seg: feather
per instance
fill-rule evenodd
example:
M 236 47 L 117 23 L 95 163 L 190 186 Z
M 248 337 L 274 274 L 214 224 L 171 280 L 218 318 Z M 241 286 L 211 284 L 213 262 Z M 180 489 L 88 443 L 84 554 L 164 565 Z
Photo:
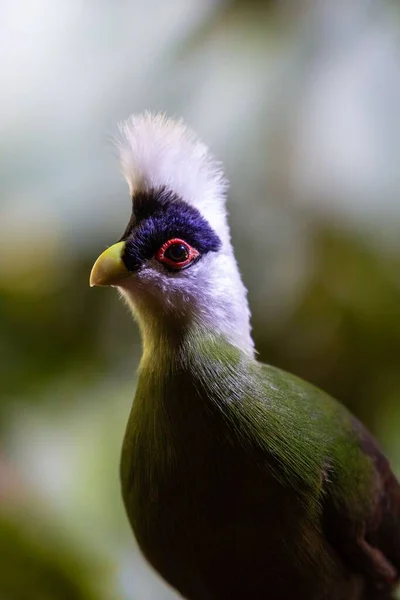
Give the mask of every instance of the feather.
M 226 220 L 225 204 L 228 185 L 220 163 L 214 159 L 209 150 L 183 122 L 169 119 L 164 115 L 146 112 L 132 116 L 118 124 L 119 134 L 115 140 L 123 174 L 127 182 L 133 199 L 137 193 L 165 188 L 178 196 L 184 201 L 198 209 L 218 233 L 225 232 L 226 241 L 230 240 Z

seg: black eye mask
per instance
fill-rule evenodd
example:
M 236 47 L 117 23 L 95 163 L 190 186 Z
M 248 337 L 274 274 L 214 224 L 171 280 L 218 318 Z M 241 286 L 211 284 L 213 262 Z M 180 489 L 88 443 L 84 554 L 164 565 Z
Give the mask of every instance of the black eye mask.
M 135 271 L 139 269 L 143 262 L 153 257 L 165 242 L 173 238 L 181 238 L 198 251 L 200 256 L 211 251 L 218 251 L 221 247 L 221 240 L 196 208 L 191 206 L 172 193 L 163 189 L 156 191 L 137 194 L 133 200 L 133 210 L 131 219 L 121 239 L 126 242 L 123 260 L 128 270 Z

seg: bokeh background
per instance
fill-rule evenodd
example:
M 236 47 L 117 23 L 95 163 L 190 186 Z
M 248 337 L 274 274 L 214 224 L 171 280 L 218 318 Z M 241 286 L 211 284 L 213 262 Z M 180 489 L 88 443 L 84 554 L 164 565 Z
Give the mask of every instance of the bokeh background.
M 138 331 L 116 293 L 108 289 L 88 289 L 88 275 L 95 257 L 121 235 L 130 213 L 129 197 L 110 142 L 119 120 L 145 108 L 184 117 L 224 163 L 231 182 L 229 206 L 235 246 L 253 310 L 254 335 L 261 358 L 311 380 L 344 401 L 376 434 L 399 475 L 400 459 L 400 4 L 383 0 L 235 0 L 220 2 L 213 0 L 2 0 L 0 7 L 0 375 L 0 597 L 9 600 L 171 600 L 176 597 L 143 562 L 129 529 L 119 494 L 118 465 L 121 442 L 134 391 L 140 344 Z

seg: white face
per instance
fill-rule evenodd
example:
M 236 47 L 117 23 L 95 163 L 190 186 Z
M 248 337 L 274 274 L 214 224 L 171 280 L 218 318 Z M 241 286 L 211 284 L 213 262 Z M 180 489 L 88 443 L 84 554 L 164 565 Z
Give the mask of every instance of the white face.
M 162 190 L 139 195 L 134 202 L 133 217 L 123 236 L 125 243 L 123 261 L 131 274 L 121 282 L 119 286 L 141 324 L 147 329 L 152 328 L 160 332 L 166 329 L 180 330 L 193 323 L 214 333 L 220 333 L 242 347 L 245 342 L 240 338 L 245 336 L 247 348 L 249 343 L 249 315 L 242 285 L 230 244 L 224 244 L 198 210 L 184 202 L 171 193 Z
M 145 260 L 137 271 L 133 272 L 131 276 L 123 281 L 123 288 L 134 308 L 147 314 L 152 313 L 153 318 L 162 319 L 173 316 L 179 318 L 195 318 L 203 313 L 208 301 L 212 306 L 213 290 L 216 282 L 212 272 L 218 268 L 218 253 L 199 255 L 190 266 L 177 270 L 173 270 L 167 267 L 155 257 Z
M 156 313 L 161 318 L 165 314 L 181 317 L 195 315 L 204 305 L 205 298 L 212 298 L 215 273 L 221 258 L 223 263 L 222 243 L 218 236 L 197 210 L 182 201 L 173 193 L 161 190 L 138 194 L 134 201 L 132 218 L 122 238 L 125 242 L 123 258 L 126 267 L 131 272 L 131 276 L 124 280 L 122 286 L 134 307 Z

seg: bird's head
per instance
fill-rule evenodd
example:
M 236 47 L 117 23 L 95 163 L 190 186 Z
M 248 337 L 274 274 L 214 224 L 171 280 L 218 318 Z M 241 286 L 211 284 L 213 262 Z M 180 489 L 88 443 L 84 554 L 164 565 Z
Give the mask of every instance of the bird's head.
M 121 240 L 103 252 L 94 264 L 90 279 L 91 285 L 116 286 L 127 300 L 145 336 L 169 333 L 177 337 L 194 326 L 225 337 L 248 354 L 253 354 L 253 343 L 250 335 L 249 312 L 246 295 L 233 253 L 225 206 L 227 183 L 220 165 L 211 156 L 206 146 L 180 122 L 170 120 L 161 115 L 144 114 L 132 117 L 120 124 L 117 147 L 124 175 L 128 183 L 132 199 L 132 214 Z

